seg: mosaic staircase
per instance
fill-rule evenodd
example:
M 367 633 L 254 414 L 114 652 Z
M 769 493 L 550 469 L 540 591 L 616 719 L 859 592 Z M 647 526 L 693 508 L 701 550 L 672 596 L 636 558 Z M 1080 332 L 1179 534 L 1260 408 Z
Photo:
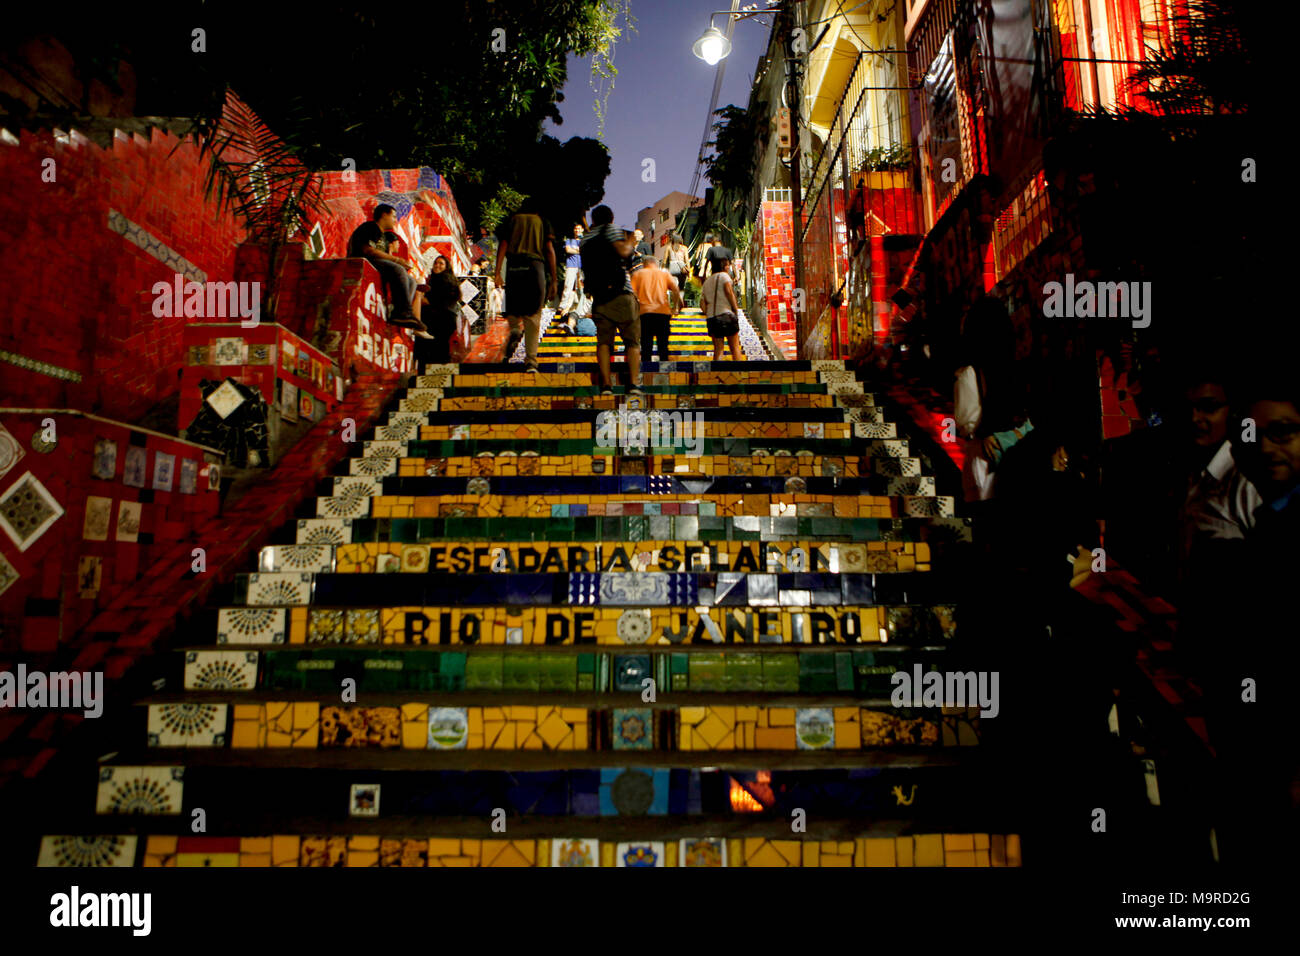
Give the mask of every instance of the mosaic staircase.
M 891 707 L 892 672 L 944 667 L 962 638 L 943 569 L 971 533 L 855 375 L 836 362 L 704 362 L 688 318 L 672 340 L 688 359 L 646 366 L 643 398 L 597 395 L 588 361 L 555 362 L 557 348 L 586 349 L 585 341 L 545 339 L 540 374 L 523 374 L 520 365 L 434 366 L 395 396 L 384 423 L 357 441 L 345 473 L 324 481 L 313 504 L 188 630 L 187 641 L 156 660 L 154 690 L 138 698 L 120 749 L 84 770 L 86 814 L 41 839 L 42 865 L 493 865 L 1020 866 L 1020 836 L 998 799 L 974 709 Z M 599 444 L 598 414 L 620 410 L 686 417 L 695 434 L 625 432 L 620 448 Z M 207 829 L 192 832 L 199 808 Z

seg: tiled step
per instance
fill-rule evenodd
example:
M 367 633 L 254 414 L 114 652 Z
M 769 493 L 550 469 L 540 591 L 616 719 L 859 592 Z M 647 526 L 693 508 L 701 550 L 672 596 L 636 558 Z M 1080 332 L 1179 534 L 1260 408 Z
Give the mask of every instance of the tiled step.
M 566 498 L 577 496 L 580 502 L 595 496 L 610 498 L 639 492 L 668 496 L 735 496 L 803 494 L 821 496 L 836 495 L 882 497 L 898 495 L 935 496 L 935 486 L 933 477 L 914 478 L 801 475 L 776 476 L 736 475 L 690 477 L 674 475 L 486 475 L 481 473 L 467 476 L 427 476 L 421 473 L 381 477 L 365 476 L 336 477 L 330 498 L 352 498 L 357 487 L 373 492 L 368 497 L 449 497 L 485 494 L 481 487 L 490 478 L 490 494 L 522 497 L 558 496 Z M 419 473 L 418 465 L 409 464 L 401 470 Z M 678 512 L 670 506 L 668 513 Z
M 870 604 L 832 602 L 812 607 L 812 589 L 786 594 L 807 603 L 801 605 L 713 606 L 705 604 L 619 608 L 602 605 L 576 609 L 544 600 L 555 595 L 555 583 L 541 580 L 532 594 L 519 584 L 509 587 L 509 597 L 534 599 L 534 606 L 474 605 L 485 597 L 508 589 L 465 589 L 466 604 L 420 600 L 429 590 L 417 584 L 420 595 L 391 605 L 380 605 L 370 593 L 363 604 L 337 608 L 326 601 L 308 608 L 305 601 L 310 581 L 294 582 L 305 602 L 297 606 L 243 606 L 218 608 L 213 642 L 224 645 L 341 644 L 581 645 L 585 644 L 732 645 L 752 646 L 790 644 L 930 644 L 956 636 L 956 610 L 952 604 Z M 872 596 L 867 584 L 858 593 L 869 600 Z M 335 575 L 341 582 L 357 576 Z M 442 592 L 460 596 L 450 587 Z
M 697 439 L 691 450 L 700 452 L 698 456 L 684 454 L 684 446 L 678 445 L 663 449 L 663 454 L 681 456 L 689 463 L 692 457 L 728 457 L 733 460 L 775 457 L 852 456 L 869 463 L 872 473 L 898 475 L 921 475 L 920 460 L 900 454 L 905 442 L 898 440 L 862 441 L 857 439 L 795 438 L 708 438 Z M 603 459 L 645 456 L 619 453 L 620 449 L 598 448 L 593 437 L 557 440 L 459 438 L 439 441 L 405 440 L 364 440 L 362 458 L 388 457 L 392 458 L 415 457 L 435 460 L 463 456 L 532 459 L 579 456 L 595 456 Z M 566 462 L 546 462 L 553 473 Z M 536 462 L 512 463 L 520 467 L 535 467 L 542 463 Z M 651 472 L 670 473 L 677 467 L 672 469 L 655 467 Z M 646 454 L 659 454 L 660 450 L 652 446 L 646 449 Z
M 786 541 L 808 536 L 866 543 L 884 541 L 907 542 L 970 542 L 971 524 L 968 518 L 855 518 L 815 516 L 719 516 L 716 502 L 699 502 L 696 515 L 623 514 L 625 504 L 617 501 L 617 514 L 595 515 L 594 510 L 609 511 L 610 503 L 588 503 L 588 516 L 537 516 L 481 516 L 464 514 L 445 517 L 382 519 L 300 519 L 296 526 L 296 543 L 308 545 L 381 542 L 424 543 L 441 540 L 490 539 L 500 541 L 564 541 L 619 543 L 659 540 L 722 541 Z
M 1021 867 L 1020 837 L 1014 833 L 932 833 L 899 837 L 886 825 L 881 825 L 876 836 L 860 837 L 847 833 L 814 832 L 805 840 L 781 839 L 785 834 L 773 823 L 771 835 L 742 838 L 701 836 L 695 828 L 625 828 L 650 836 L 641 840 L 626 832 L 627 840 L 586 838 L 587 833 L 611 836 L 609 824 L 570 827 L 563 836 L 513 839 L 481 839 L 481 817 L 435 837 L 408 835 L 428 832 L 420 816 L 400 822 L 404 829 L 352 826 L 375 835 L 319 835 L 334 832 L 329 826 L 257 837 L 104 836 L 93 842 L 70 837 L 48 837 L 41 847 L 42 866 L 60 859 L 95 860 L 98 865 L 199 867 L 414 867 L 679 866 L 710 866 Z M 735 824 L 716 827 L 717 832 L 735 833 Z
M 545 463 L 549 474 L 560 476 L 615 475 L 724 476 L 854 478 L 874 474 L 900 478 L 901 468 L 857 455 L 794 454 L 753 456 L 734 459 L 721 454 L 696 454 L 677 449 L 674 454 L 652 454 L 645 456 L 620 456 L 611 464 L 611 455 L 600 455 L 593 444 L 589 454 L 547 456 L 484 452 L 476 456 L 452 449 L 453 454 L 433 457 L 384 455 L 381 448 L 373 449 L 374 454 L 348 460 L 351 477 L 387 477 L 399 475 L 413 477 L 540 476 L 543 456 L 550 459 Z M 919 459 L 909 459 L 915 482 L 932 483 L 934 479 L 920 476 Z
M 650 541 L 597 548 L 590 542 L 557 542 L 538 545 L 484 540 L 460 544 L 411 545 L 400 542 L 338 545 L 270 545 L 260 550 L 258 569 L 262 572 L 417 573 L 442 570 L 532 572 L 540 570 L 574 572 L 615 571 L 741 571 L 764 573 L 811 571 L 886 573 L 929 571 L 931 551 L 927 542 L 878 542 L 846 544 L 810 540 L 761 543 L 751 542 Z
M 593 701 L 570 707 L 556 701 L 455 704 L 405 700 L 394 703 L 338 704 L 334 693 L 324 701 L 284 699 L 233 703 L 156 703 L 139 707 L 141 739 L 164 760 L 169 749 L 225 750 L 236 763 L 246 750 L 320 749 L 400 749 L 404 751 L 507 750 L 662 752 L 737 751 L 803 751 L 868 752 L 897 746 L 942 748 L 979 745 L 979 709 L 891 708 L 888 703 L 868 707 L 860 704 L 801 706 L 726 703 L 593 706 Z
M 450 706 L 488 702 L 505 692 L 516 703 L 583 706 L 599 698 L 614 702 L 644 692 L 643 679 L 650 677 L 680 705 L 734 702 L 753 704 L 807 704 L 799 696 L 815 695 L 826 705 L 884 701 L 893 694 L 893 672 L 940 668 L 950 652 L 947 646 L 883 646 L 849 651 L 817 646 L 780 653 L 747 650 L 718 651 L 696 646 L 681 649 L 647 646 L 622 653 L 596 652 L 573 646 L 531 652 L 483 647 L 462 651 L 429 649 L 412 645 L 310 646 L 269 650 L 183 649 L 166 658 L 158 675 L 172 695 L 156 694 L 144 702 L 183 700 L 199 703 L 232 703 L 278 695 L 275 699 L 307 699 L 321 693 L 337 698 L 342 678 L 350 678 L 368 702 L 396 704 L 430 694 Z

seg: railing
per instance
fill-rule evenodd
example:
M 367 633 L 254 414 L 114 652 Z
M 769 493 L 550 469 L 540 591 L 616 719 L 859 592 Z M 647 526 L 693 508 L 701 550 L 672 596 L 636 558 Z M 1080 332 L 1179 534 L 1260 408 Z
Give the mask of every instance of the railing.
M 792 189 L 789 187 L 768 187 L 763 190 L 762 201 L 788 202 L 792 201 Z

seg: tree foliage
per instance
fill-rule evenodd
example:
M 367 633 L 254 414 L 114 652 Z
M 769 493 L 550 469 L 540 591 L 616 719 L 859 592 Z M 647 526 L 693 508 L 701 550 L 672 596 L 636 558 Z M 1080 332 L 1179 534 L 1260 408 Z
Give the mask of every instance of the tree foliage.
M 106 74 L 118 61 L 101 53 L 110 48 L 131 64 L 138 80 L 137 114 L 219 118 L 227 86 L 232 87 L 291 148 L 297 158 L 312 169 L 340 169 L 348 158 L 359 168 L 431 166 L 449 178 L 472 230 L 479 210 L 508 186 L 527 192 L 521 183 L 550 147 L 538 136 L 546 118 L 560 124 L 568 54 L 594 55 L 606 70 L 626 0 L 447 0 L 424 8 L 386 5 L 355 6 L 338 0 L 319 0 L 310 4 L 143 0 L 127 18 L 114 9 L 89 10 L 63 22 L 28 20 L 22 34 L 54 34 L 70 49 L 82 70 Z M 602 181 L 582 184 L 578 192 L 600 194 Z M 204 29 L 204 52 L 196 52 L 193 30 Z M 590 170 L 600 165 L 584 161 L 572 168 Z

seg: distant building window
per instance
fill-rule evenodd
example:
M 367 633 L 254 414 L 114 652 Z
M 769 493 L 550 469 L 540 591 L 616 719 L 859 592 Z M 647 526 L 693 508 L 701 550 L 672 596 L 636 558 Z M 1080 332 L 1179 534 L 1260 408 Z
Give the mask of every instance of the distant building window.
M 669 217 L 669 210 L 666 208 L 660 211 L 659 221 L 663 222 L 667 222 Z

